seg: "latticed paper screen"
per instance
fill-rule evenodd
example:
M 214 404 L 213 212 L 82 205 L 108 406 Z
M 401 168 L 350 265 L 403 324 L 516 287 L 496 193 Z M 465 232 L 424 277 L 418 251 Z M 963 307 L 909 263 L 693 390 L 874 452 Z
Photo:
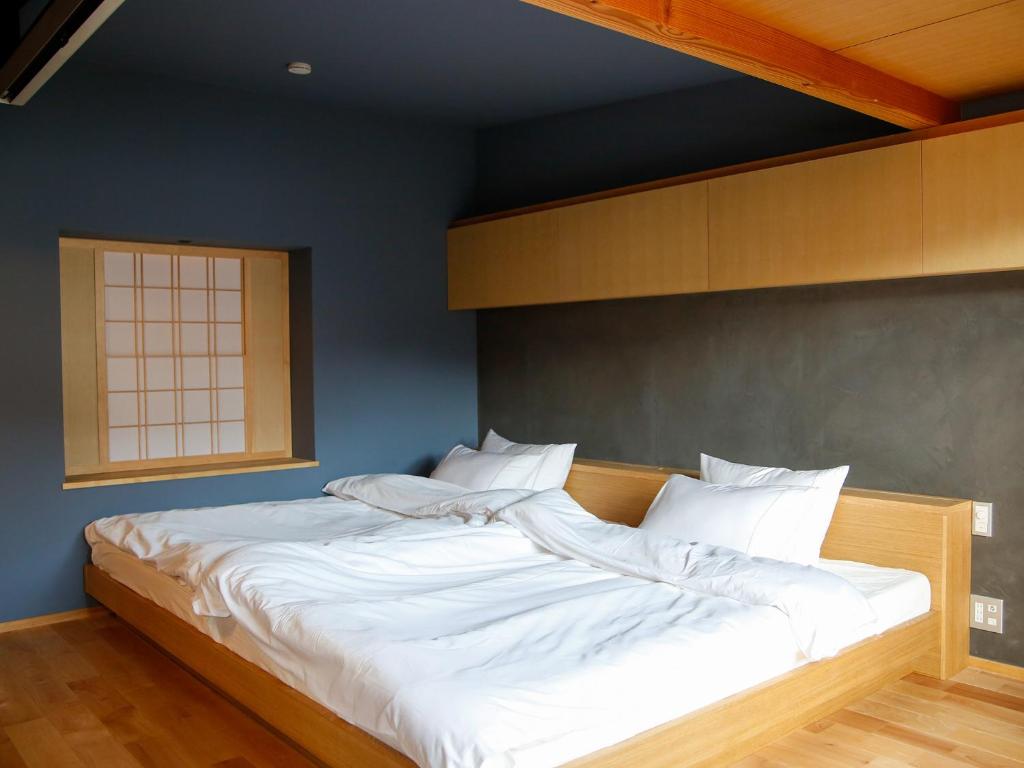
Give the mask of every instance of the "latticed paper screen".
M 243 324 L 242 267 L 240 258 L 104 251 L 102 267 L 102 329 L 105 363 L 108 461 L 117 462 L 242 453 L 246 450 L 246 420 L 243 354 Z

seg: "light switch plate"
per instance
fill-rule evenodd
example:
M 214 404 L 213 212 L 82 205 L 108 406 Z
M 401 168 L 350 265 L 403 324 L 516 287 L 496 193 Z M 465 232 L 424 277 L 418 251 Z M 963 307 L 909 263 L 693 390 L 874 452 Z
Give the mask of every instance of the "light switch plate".
M 971 628 L 1003 634 L 1003 600 L 979 595 L 971 595 L 970 618 L 970 624 Z
M 972 533 L 976 535 L 990 537 L 992 536 L 993 521 L 993 504 L 990 502 L 973 501 L 972 528 Z

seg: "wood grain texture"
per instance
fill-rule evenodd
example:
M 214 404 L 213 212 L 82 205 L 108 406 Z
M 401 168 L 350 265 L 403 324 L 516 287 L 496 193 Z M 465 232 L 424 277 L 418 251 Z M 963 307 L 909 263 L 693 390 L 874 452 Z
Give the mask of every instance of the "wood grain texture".
M 204 477 L 297 469 L 314 468 L 320 466 L 317 460 L 292 457 L 279 458 L 226 462 L 211 465 L 205 464 L 192 467 L 173 466 L 169 467 L 84 474 L 67 476 L 62 486 L 63 490 L 141 483 Z
M 529 3 L 635 37 L 781 85 L 908 128 L 918 128 L 951 122 L 960 118 L 956 104 L 918 86 L 765 24 L 702 0 L 524 0 Z
M 572 763 L 577 768 L 596 768 L 640 764 L 647 766 L 723 766 L 792 729 L 808 723 L 911 671 L 916 660 L 933 646 L 941 617 L 934 612 L 852 647 L 833 659 L 809 664 L 769 682 Z M 412 761 L 336 716 L 92 566 L 86 566 L 86 590 L 205 679 L 331 767 L 363 766 L 367 768 L 410 766 Z M 785 709 L 776 706 L 780 699 L 790 703 Z
M 98 607 L 89 607 L 56 613 L 47 614 L 5 622 L 0 622 L 0 634 L 47 626 L 64 622 L 81 620 L 109 613 L 106 608 Z
M 969 667 L 1020 682 L 1024 684 L 1024 667 L 1022 667 L 973 656 L 969 656 L 968 661 Z
M 1021 54 L 1021 42 L 1024 37 L 1024 0 L 989 3 L 987 7 L 934 23 L 910 28 L 900 33 L 882 37 L 843 49 L 842 55 L 918 85 L 951 100 L 966 100 L 1024 88 L 1024 58 Z
M 924 272 L 934 274 L 1024 268 L 1024 122 L 922 142 L 924 186 Z
M 920 144 L 906 144 L 720 178 L 709 181 L 710 290 L 721 290 L 915 276 L 922 274 L 922 189 Z
M 0 636 L 0 766 L 15 768 L 58 765 L 125 766 L 132 768 L 189 768 L 214 765 L 218 768 L 313 768 L 311 759 L 221 697 L 128 629 L 120 620 L 106 613 L 82 620 Z M 738 768 L 864 766 L 883 768 L 962 768 L 969 766 L 1020 766 L 1024 740 L 1024 683 L 971 667 L 945 683 L 914 673 L 786 736 L 735 764 Z
M 705 290 L 707 282 L 707 189 L 705 184 L 700 183 L 649 192 L 615 200 L 606 200 L 560 209 L 557 260 L 561 268 L 560 279 L 578 287 L 579 296 L 603 296 L 620 294 L 625 297 Z
M 707 185 L 699 183 L 639 193 L 449 230 L 449 309 L 509 306 L 695 292 L 707 289 Z
M 726 766 L 795 729 L 805 726 L 909 673 L 921 648 L 929 643 L 938 617 L 931 614 L 848 649 L 830 661 L 809 664 L 772 681 L 707 707 L 693 714 L 571 763 L 572 768 L 616 768 L 627 765 L 661 768 Z
M 1016 110 L 927 128 L 768 158 L 603 190 L 571 197 L 458 219 L 450 225 L 453 229 L 572 205 L 674 186 L 826 158 L 977 131 L 1024 122 L 1024 110 Z
M 929 614 L 852 647 L 832 659 L 806 665 L 765 684 L 572 763 L 576 766 L 617 766 L 636 763 L 651 766 L 726 765 L 784 733 L 807 724 L 915 668 L 937 676 L 947 677 L 966 654 L 966 636 L 950 632 L 944 622 L 956 612 L 948 605 L 961 597 L 966 608 L 966 587 L 952 582 L 964 571 L 954 538 L 969 535 L 969 503 L 958 500 L 851 490 L 843 494 L 826 545 L 826 556 L 921 569 L 932 580 L 936 606 Z M 409 760 L 336 716 L 92 566 L 86 566 L 86 591 L 157 642 L 160 646 L 330 766 L 409 766 Z M 636 524 L 671 469 L 578 460 L 565 488 L 594 513 L 608 520 Z M 965 648 L 950 647 L 962 640 Z
M 829 559 L 851 560 L 921 572 L 928 577 L 932 587 L 932 608 L 941 614 L 940 644 L 916 668 L 945 680 L 966 667 L 969 642 L 968 621 L 970 582 L 970 524 L 971 502 L 963 500 L 946 500 L 948 504 L 921 503 L 920 497 L 903 497 L 898 494 L 879 495 L 867 491 L 851 490 L 842 494 L 822 549 L 822 556 Z
M 62 345 L 65 411 L 65 466 L 64 489 L 311 466 L 309 459 L 292 460 L 288 282 L 288 256 L 286 252 L 62 237 L 60 241 L 62 300 Z M 244 272 L 243 299 L 245 336 L 243 352 L 246 426 L 245 451 L 230 453 L 110 462 L 108 451 L 103 253 L 108 250 L 145 253 L 241 259 Z
M 921 140 L 858 143 L 853 151 L 809 153 L 684 177 L 686 185 L 615 189 L 570 206 L 557 203 L 456 224 L 449 232 L 449 306 L 453 309 L 498 307 L 679 293 L 920 276 L 1024 268 L 1024 111 L 993 119 L 920 133 Z
M 408 768 L 414 764 L 407 758 L 329 711 L 153 603 L 138 595 L 93 566 L 87 566 L 85 580 L 87 592 L 144 633 L 165 650 L 220 690 L 333 768 L 361 766 L 376 768 Z
M 99 461 L 95 466 L 82 467 L 65 465 L 65 473 L 95 471 L 109 466 L 109 431 L 108 370 L 106 357 L 105 310 L 105 256 L 103 250 L 93 247 L 94 272 L 92 281 L 94 288 L 94 347 L 96 358 L 95 364 L 98 426 L 97 437 L 97 450 Z M 134 346 L 137 351 L 139 347 L 138 328 L 136 327 Z M 138 369 L 136 367 L 135 378 L 136 387 L 140 384 Z M 65 248 L 69 245 L 62 241 L 61 248 Z M 82 247 L 88 245 L 83 242 Z
M 81 765 L 184 768 L 213 764 L 220 768 L 311 767 L 313 762 L 174 664 L 150 644 L 141 641 L 116 618 L 101 616 L 52 628 L 19 633 L 0 643 L 0 764 L 6 768 L 53 765 L 53 755 L 69 761 L 67 749 Z M 868 765 L 883 768 L 955 768 L 1021 765 L 1021 727 L 1024 722 L 1024 683 L 971 668 L 945 683 L 912 674 L 766 746 L 758 752 L 734 764 L 738 768 L 812 768 Z M 19 673 L 15 665 L 34 672 L 30 677 Z M 950 723 L 963 724 L 950 738 Z M 989 752 L 993 745 L 1005 754 Z
M 104 611 L 104 616 L 0 635 L 0 766 L 15 768 L 53 768 L 57 766 L 103 768 L 314 768 L 311 760 L 217 694 L 143 640 L 117 618 Z
M 932 588 L 932 609 L 940 616 L 936 644 L 916 668 L 938 677 L 948 678 L 966 666 L 968 650 L 968 612 L 970 588 L 970 525 L 971 503 L 966 500 L 854 489 L 843 489 L 822 549 L 822 557 L 918 571 L 928 577 Z M 602 519 L 637 526 L 669 474 L 678 473 L 697 476 L 695 471 L 577 459 L 564 487 L 583 506 Z
M 60 249 L 62 389 L 65 465 L 69 469 L 99 465 L 100 459 L 96 333 L 95 329 L 96 305 L 94 250 L 88 247 L 68 246 Z
M 969 669 L 944 682 L 913 674 L 853 703 L 846 708 L 793 733 L 735 764 L 735 768 L 875 766 L 882 768 L 961 768 L 978 766 L 1012 768 L 1024 765 L 1024 686 L 1001 677 Z
M 59 247 L 85 247 L 101 250 L 123 251 L 173 255 L 225 257 L 270 257 L 279 258 L 287 254 L 283 251 L 247 248 L 231 248 L 183 243 L 168 243 L 133 241 L 83 237 L 59 237 Z
M 833 51 L 950 19 L 997 4 L 1000 0 L 870 0 L 852 2 L 822 2 L 818 0 L 716 0 L 716 4 L 728 10 L 781 30 Z
M 275 256 L 246 258 L 244 299 L 246 308 L 245 341 L 247 442 L 250 454 L 287 456 L 291 454 L 291 419 L 288 286 L 287 254 L 279 254 Z
M 532 215 L 499 220 L 477 226 L 448 230 L 448 309 L 507 306 L 522 304 L 558 302 L 560 292 L 554 255 L 558 242 L 558 212 L 543 211 Z

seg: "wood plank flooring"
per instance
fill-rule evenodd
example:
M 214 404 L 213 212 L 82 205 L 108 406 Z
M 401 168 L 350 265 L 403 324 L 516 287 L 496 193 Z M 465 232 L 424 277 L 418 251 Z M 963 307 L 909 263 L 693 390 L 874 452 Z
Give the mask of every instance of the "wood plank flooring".
M 0 768 L 85 768 L 188 768 L 195 765 L 222 768 L 311 768 L 313 762 L 181 668 L 112 615 L 0 634 Z M 946 683 L 914 674 L 829 717 L 784 738 L 737 764 L 735 768 L 842 768 L 850 766 L 937 768 L 1007 768 L 1024 765 L 1024 683 L 970 668 Z
M 831 716 L 787 736 L 737 764 L 733 768 L 750 768 L 856 766 L 939 768 L 974 766 L 997 768 L 1024 765 L 1024 683 L 969 668 L 950 681 L 940 681 L 914 673 Z
M 315 764 L 183 669 L 115 617 L 108 615 L 0 635 L 0 766 L 23 768 L 190 768 L 194 766 L 225 768 L 311 768 Z

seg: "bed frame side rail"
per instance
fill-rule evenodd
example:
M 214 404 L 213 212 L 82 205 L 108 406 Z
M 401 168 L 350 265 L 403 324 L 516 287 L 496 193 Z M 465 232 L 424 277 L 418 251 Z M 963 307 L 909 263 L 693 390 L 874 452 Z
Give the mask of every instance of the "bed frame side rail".
M 967 500 L 845 488 L 841 495 L 821 553 L 827 559 L 848 560 L 921 572 L 930 580 L 932 596 L 931 608 L 939 617 L 933 647 L 915 666 L 918 672 L 946 680 L 967 665 L 971 551 L 970 544 L 971 502 Z M 695 471 L 592 460 L 576 459 L 565 488 L 587 510 L 608 521 L 634 526 L 640 523 L 649 505 L 670 474 L 698 475 Z

